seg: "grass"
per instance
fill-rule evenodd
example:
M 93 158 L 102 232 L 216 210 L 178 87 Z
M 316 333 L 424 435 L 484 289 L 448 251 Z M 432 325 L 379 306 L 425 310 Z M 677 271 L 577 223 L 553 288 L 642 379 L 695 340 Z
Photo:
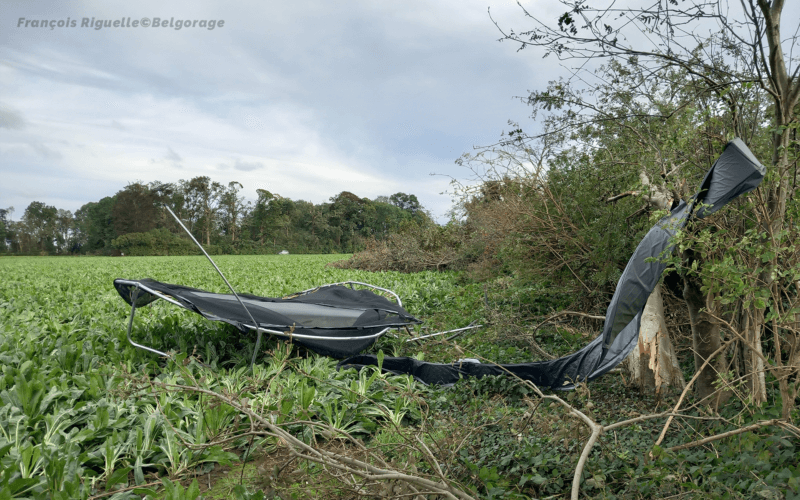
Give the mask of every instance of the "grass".
M 430 473 L 422 457 L 405 451 L 406 440 L 416 435 L 432 450 L 444 471 L 480 498 L 563 498 L 588 431 L 555 406 L 539 405 L 526 388 L 504 377 L 462 381 L 451 388 L 424 387 L 407 378 L 335 369 L 335 361 L 268 342 L 252 375 L 247 368 L 254 341 L 226 325 L 208 321 L 163 302 L 138 310 L 133 334 L 156 348 L 176 353 L 171 362 L 131 347 L 124 336 L 129 309 L 113 288 L 113 278 L 150 278 L 222 292 L 227 288 L 203 257 L 109 258 L 0 258 L 0 440 L 0 498 L 87 499 L 98 494 L 112 499 L 153 498 L 253 498 L 276 491 L 283 498 L 349 498 L 354 495 L 325 470 L 291 462 L 284 447 L 271 439 L 236 439 L 207 449 L 202 446 L 248 427 L 247 419 L 231 408 L 186 391 L 164 389 L 161 384 L 185 384 L 201 380 L 204 387 L 247 399 L 253 407 L 279 420 L 298 437 L 347 453 L 356 453 L 335 438 L 322 436 L 292 421 L 309 419 L 346 428 L 383 458 Z M 482 284 L 467 282 L 454 273 L 371 273 L 325 267 L 326 263 L 343 256 L 221 256 L 215 259 L 238 291 L 276 297 L 325 283 L 353 279 L 396 290 L 411 314 L 426 320 L 424 333 L 462 327 L 473 321 L 492 323 L 445 343 L 438 338 L 408 343 L 402 335 L 383 337 L 374 347 L 375 352 L 446 362 L 463 357 L 481 356 L 504 363 L 536 360 L 524 335 L 540 317 L 569 303 L 557 291 L 509 282 Z M 795 498 L 800 495 L 797 441 L 773 428 L 651 459 L 648 454 L 663 422 L 653 421 L 604 435 L 590 458 L 582 491 L 588 498 L 774 498 Z M 627 388 L 620 377 L 612 374 L 566 396 L 571 403 L 606 423 L 674 405 L 674 395 L 658 401 Z M 667 447 L 771 416 L 773 405 L 756 408 L 733 404 L 723 412 L 724 421 L 679 421 L 665 443 Z M 592 332 L 576 324 L 537 331 L 536 342 L 552 354 L 563 355 L 588 342 Z M 169 489 L 167 479 L 183 486 Z M 148 488 L 124 489 L 152 483 Z

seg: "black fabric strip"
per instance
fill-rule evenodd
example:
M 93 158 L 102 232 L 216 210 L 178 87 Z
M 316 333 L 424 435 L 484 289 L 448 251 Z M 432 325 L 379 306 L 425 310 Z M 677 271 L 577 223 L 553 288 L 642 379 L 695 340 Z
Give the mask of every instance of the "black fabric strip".
M 760 183 L 766 171 L 740 139 L 735 139 L 726 145 L 724 151 L 704 177 L 699 191 L 688 204 L 682 202 L 648 232 L 637 247 L 623 272 L 608 308 L 602 333 L 595 340 L 575 353 L 553 360 L 531 363 L 498 365 L 469 362 L 446 364 L 428 363 L 409 358 L 383 358 L 383 369 L 398 374 L 409 374 L 426 384 L 451 384 L 466 376 L 504 375 L 510 372 L 543 388 L 558 390 L 574 389 L 576 382 L 584 382 L 597 378 L 622 362 L 637 344 L 642 312 L 650 294 L 657 285 L 666 265 L 658 261 L 649 263 L 647 259 L 663 257 L 672 251 L 672 238 L 677 230 L 684 227 L 690 216 L 701 218 L 713 213 L 733 199 L 756 188 Z M 373 355 L 360 355 L 345 360 L 338 364 L 340 368 L 360 368 L 366 366 L 377 366 L 377 358 Z

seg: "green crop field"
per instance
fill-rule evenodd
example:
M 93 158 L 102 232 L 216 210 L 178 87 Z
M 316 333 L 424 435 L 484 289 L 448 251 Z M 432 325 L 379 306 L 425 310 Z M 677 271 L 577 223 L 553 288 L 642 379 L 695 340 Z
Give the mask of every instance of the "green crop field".
M 185 445 L 207 443 L 240 420 L 234 411 L 200 406 L 197 398 L 142 386 L 141 381 L 185 382 L 187 369 L 203 371 L 207 387 L 235 388 L 268 406 L 289 400 L 281 391 L 292 391 L 300 379 L 288 370 L 286 383 L 263 394 L 263 382 L 276 374 L 283 358 L 262 354 L 252 378 L 246 372 L 255 339 L 241 336 L 233 327 L 205 319 L 161 301 L 138 310 L 132 335 L 161 350 L 193 355 L 204 364 L 177 365 L 130 346 L 124 336 L 130 310 L 111 284 L 115 278 L 150 278 L 227 293 L 227 287 L 203 257 L 54 258 L 0 258 L 0 478 L 0 498 L 86 498 L 128 486 L 155 483 L 160 476 L 179 478 L 191 471 L 208 471 L 213 463 L 226 463 L 239 458 L 243 441 L 194 451 Z M 342 270 L 324 266 L 344 256 L 217 256 L 216 261 L 236 290 L 266 296 L 281 296 L 329 282 L 357 280 L 396 290 L 411 313 L 420 317 L 445 307 L 455 307 L 452 276 L 430 273 L 409 275 Z M 319 415 L 328 415 L 332 422 L 354 431 L 373 430 L 376 420 L 354 400 L 352 409 L 335 403 L 342 395 L 328 387 L 313 401 Z M 349 387 L 350 380 L 335 371 L 335 360 L 311 357 L 306 368 Z M 149 488 L 116 493 L 112 498 L 138 498 L 153 491 Z M 386 404 L 403 412 L 407 403 L 385 394 Z M 464 311 L 456 316 L 463 327 L 470 314 Z M 264 349 L 275 349 L 274 341 Z
M 271 340 L 264 343 L 253 371 L 248 368 L 256 339 L 222 323 L 212 322 L 161 300 L 138 309 L 133 329 L 135 339 L 173 355 L 168 360 L 129 346 L 125 335 L 130 310 L 111 284 L 115 278 L 149 278 L 227 293 L 225 285 L 204 257 L 127 257 L 123 258 L 17 257 L 0 260 L 0 499 L 170 499 L 411 498 L 407 483 L 360 479 L 293 453 L 303 447 L 351 460 L 363 460 L 401 473 L 436 481 L 442 479 L 474 498 L 563 498 L 570 486 L 575 465 L 589 435 L 586 427 L 559 406 L 536 397 L 527 386 L 505 376 L 463 380 L 451 388 L 425 387 L 409 377 L 384 374 L 375 369 L 337 371 L 336 361 Z M 555 288 L 518 284 L 506 277 L 485 283 L 473 283 L 454 273 L 368 273 L 325 266 L 343 256 L 220 256 L 215 259 L 237 291 L 277 297 L 332 282 L 357 280 L 396 290 L 410 313 L 425 321 L 429 332 L 462 327 L 477 319 L 490 325 L 449 343 L 434 339 L 406 344 L 403 332 L 381 338 L 371 352 L 441 361 L 480 356 L 503 363 L 537 359 L 527 346 L 526 329 L 503 316 L 525 310 L 535 325 L 541 316 L 565 307 L 567 298 Z M 590 498 L 745 498 L 798 488 L 797 446 L 784 433 L 742 434 L 709 448 L 698 447 L 649 459 L 662 422 L 650 419 L 602 435 L 587 463 L 581 490 Z M 618 375 L 609 375 L 564 396 L 573 405 L 603 424 L 663 409 L 663 402 L 629 389 Z M 775 415 L 755 413 L 742 420 L 741 408 L 732 404 L 723 419 L 707 419 L 699 407 L 663 442 L 667 448 Z M 537 330 L 535 340 L 554 356 L 571 352 L 590 340 L 592 332 L 554 326 Z

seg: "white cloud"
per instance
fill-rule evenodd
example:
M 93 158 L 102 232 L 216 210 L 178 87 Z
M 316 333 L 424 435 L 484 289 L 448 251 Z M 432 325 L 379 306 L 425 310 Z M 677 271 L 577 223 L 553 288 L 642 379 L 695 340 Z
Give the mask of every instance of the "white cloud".
M 9 106 L 0 108 L 2 176 L 15 179 L 13 187 L 0 187 L 0 205 L 24 206 L 36 199 L 70 210 L 112 194 L 133 180 L 173 182 L 205 174 L 223 184 L 235 179 L 245 186 L 244 194 L 254 200 L 256 187 L 319 203 L 344 190 L 372 198 L 401 191 L 417 194 L 423 205 L 440 215 L 449 207 L 445 180 L 428 176 L 432 172 L 460 176 L 453 161 L 474 145 L 491 143 L 510 118 L 522 120 L 528 111 L 510 98 L 532 86 L 533 58 L 516 56 L 511 48 L 494 42 L 499 36 L 482 2 L 414 2 L 407 4 L 356 2 L 344 9 L 330 2 L 306 0 L 287 4 L 242 5 L 207 2 L 140 2 L 135 4 L 111 2 L 12 4 L 0 13 L 0 21 L 15 27 L 17 18 L 37 15 L 105 18 L 171 16 L 225 19 L 226 27 L 213 30 L 73 29 L 35 31 L 13 28 L 0 31 L 0 93 Z M 518 7 L 504 3 L 492 7 L 493 15 L 503 18 Z
M 17 112 L 1 104 L 0 105 L 0 128 L 13 129 L 21 129 L 25 127 L 25 122 L 21 115 Z
M 246 172 L 263 169 L 264 167 L 263 163 L 259 162 L 244 162 L 240 160 L 236 160 L 233 166 L 234 169 Z
M 182 160 L 181 156 L 176 153 L 172 148 L 168 146 L 168 150 L 165 156 L 163 157 L 168 161 L 170 161 L 176 163 L 180 163 Z
M 55 160 L 63 158 L 59 152 L 52 149 L 41 143 L 31 143 L 30 146 L 33 150 L 43 158 L 47 160 Z

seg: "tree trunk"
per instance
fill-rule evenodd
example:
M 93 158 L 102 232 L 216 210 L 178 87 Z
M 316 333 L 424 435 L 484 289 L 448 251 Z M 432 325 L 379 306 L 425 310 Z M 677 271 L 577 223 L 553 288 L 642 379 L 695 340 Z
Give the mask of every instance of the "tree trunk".
M 761 223 L 766 235 L 775 239 L 781 232 L 786 215 L 787 196 L 789 192 L 789 172 L 790 166 L 788 153 L 791 145 L 791 125 L 796 119 L 798 102 L 800 102 L 800 83 L 794 74 L 790 76 L 787 67 L 782 45 L 784 41 L 781 35 L 781 18 L 784 1 L 756 0 L 764 19 L 764 35 L 769 48 L 768 58 L 764 62 L 764 66 L 769 72 L 766 82 L 774 100 L 773 164 L 774 178 L 766 188 L 766 216 Z M 753 306 L 749 315 L 750 323 L 745 331 L 746 340 L 755 348 L 744 347 L 745 355 L 746 379 L 752 392 L 753 401 L 757 403 L 766 401 L 766 396 L 763 358 L 758 355 L 762 354 L 761 338 L 764 328 L 764 309 Z M 760 277 L 766 286 L 770 286 L 774 280 L 774 270 L 778 265 L 777 256 L 773 258 Z M 781 393 L 784 398 L 788 395 L 788 381 L 780 377 Z M 782 364 L 780 346 L 776 345 L 775 360 L 778 367 Z M 797 346 L 797 334 L 793 331 L 790 341 L 796 353 Z M 776 340 L 780 344 L 777 325 L 773 328 Z M 789 362 L 795 362 L 795 353 L 791 352 Z M 785 417 L 789 410 L 785 401 L 784 406 Z M 794 405 L 794 397 L 790 403 Z
M 788 331 L 789 340 L 787 348 L 788 352 L 788 356 L 785 385 L 785 390 L 782 383 L 781 389 L 783 401 L 783 418 L 788 419 L 796 399 L 800 393 L 800 312 L 795 317 L 794 331 Z M 797 292 L 800 294 L 800 280 L 795 283 Z M 788 383 L 793 378 L 793 384 Z
M 643 391 L 653 392 L 657 395 L 661 395 L 666 387 L 675 386 L 681 389 L 685 388 L 685 382 L 667 330 L 664 314 L 662 296 L 660 290 L 662 285 L 658 285 L 648 298 L 642 317 L 638 345 L 626 359 L 626 365 L 631 376 L 631 382 Z M 663 186 L 653 184 L 643 169 L 640 173 L 640 180 L 647 190 L 642 196 L 654 208 L 669 210 L 672 204 L 672 194 Z
M 746 319 L 743 331 L 746 342 L 743 346 L 745 378 L 748 389 L 753 402 L 757 404 L 766 401 L 765 368 L 763 360 L 763 353 L 761 344 L 764 322 L 764 309 L 753 307 L 745 315 Z M 755 349 L 751 348 L 752 345 Z
M 719 324 L 707 311 L 708 305 L 708 297 L 700 288 L 701 283 L 697 276 L 686 275 L 684 279 L 684 286 L 683 295 L 689 311 L 693 340 L 693 345 L 696 373 L 709 357 L 721 347 L 720 329 Z M 719 378 L 719 374 L 725 372 L 725 355 L 721 353 L 703 368 L 695 383 L 695 390 L 699 399 L 704 399 L 715 393 L 717 389 L 714 385 Z M 721 390 L 714 397 L 712 401 L 713 407 L 718 408 L 730 398 L 731 394 L 730 390 Z
M 650 295 L 644 309 L 638 341 L 638 345 L 626 359 L 626 366 L 631 376 L 632 383 L 644 391 L 649 390 L 660 396 L 666 387 L 672 386 L 682 389 L 686 386 L 668 332 L 664 315 L 663 302 L 660 290 L 662 285 L 658 285 Z

